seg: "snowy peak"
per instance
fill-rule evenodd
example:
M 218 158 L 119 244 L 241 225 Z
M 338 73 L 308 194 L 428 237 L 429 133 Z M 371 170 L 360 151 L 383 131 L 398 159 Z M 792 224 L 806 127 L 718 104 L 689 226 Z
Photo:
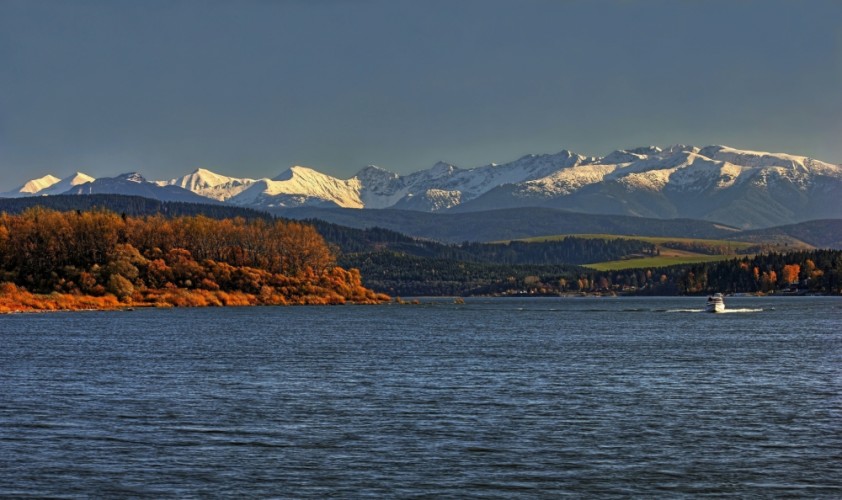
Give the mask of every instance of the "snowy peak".
M 212 188 L 238 180 L 231 177 L 220 175 L 206 169 L 198 168 L 192 173 L 180 178 L 174 185 L 178 185 L 183 188 L 193 190 L 199 188 Z
M 369 165 L 358 172 L 352 179 L 354 185 L 358 187 L 360 200 L 366 208 L 374 208 L 378 209 L 394 206 L 407 192 L 403 178 L 395 173 L 373 165 Z
M 36 194 L 45 189 L 46 189 L 62 180 L 59 178 L 49 174 L 42 177 L 35 179 L 29 181 L 15 191 L 17 191 L 23 194 Z
M 72 175 L 65 178 L 38 193 L 40 195 L 53 195 L 62 194 L 76 186 L 79 186 L 94 181 L 95 178 L 81 172 L 77 172 Z
M 418 171 L 405 176 L 405 183 L 409 186 L 417 186 L 412 190 L 419 192 L 431 188 L 430 184 L 443 184 L 448 182 L 460 169 L 450 164 L 440 161 L 435 164 L 429 169 Z
M 642 160 L 647 158 L 647 155 L 626 150 L 616 150 L 608 155 L 598 160 L 598 163 L 603 164 L 620 164 L 629 163 Z
M 140 173 L 136 172 L 132 172 L 128 173 L 122 174 L 112 178 L 114 179 L 122 181 L 138 183 L 145 183 L 148 181 Z
M 363 208 L 363 204 L 359 197 L 359 183 L 353 179 L 341 180 L 306 167 L 294 166 L 272 179 L 262 179 L 253 183 L 241 192 L 229 200 L 233 203 L 239 205 L 253 205 L 275 207 L 286 207 L 307 205 L 326 206 L 335 206 L 347 208 Z
M 38 195 L 39 196 L 60 194 L 77 185 L 83 184 L 94 180 L 94 178 L 85 174 L 77 171 L 76 173 L 66 178 L 62 179 L 52 175 L 47 175 L 27 182 L 15 190 L 5 193 L 0 196 L 5 197 L 17 197 Z
M 639 147 L 634 149 L 626 150 L 627 152 L 632 154 L 649 156 L 661 154 L 663 150 L 659 147 L 650 145 L 650 146 Z
M 361 185 L 370 189 L 377 188 L 382 188 L 391 185 L 401 177 L 395 173 L 374 165 L 369 165 L 358 172 L 353 178 L 357 180 Z
M 203 168 L 199 168 L 191 173 L 184 176 L 166 181 L 156 181 L 155 183 L 160 186 L 172 185 L 182 188 L 203 196 L 220 201 L 225 201 L 240 193 L 256 181 L 252 179 L 244 178 L 236 178 L 218 174 Z
M 385 178 L 397 178 L 398 174 L 394 173 L 383 168 L 375 165 L 368 165 L 360 170 L 355 176 L 357 178 L 370 178 L 374 179 Z
M 699 153 L 700 149 L 694 146 L 679 144 L 675 144 L 667 147 L 662 150 L 661 154 L 666 155 L 670 155 L 681 152 Z
M 727 162 L 747 167 L 759 168 L 766 167 L 781 167 L 789 169 L 806 171 L 809 166 L 816 166 L 824 162 L 818 162 L 808 157 L 798 156 L 780 153 L 773 153 L 742 150 L 720 145 L 721 146 L 709 146 L 700 150 L 699 154 L 713 159 Z
M 63 182 L 68 182 L 72 186 L 83 184 L 87 182 L 91 182 L 95 180 L 95 178 L 81 172 L 77 172 L 72 175 L 64 179 L 63 178 Z
M 431 176 L 438 177 L 444 177 L 453 175 L 456 171 L 460 170 L 456 166 L 440 161 L 433 165 L 428 171 Z
M 301 180 L 305 182 L 308 180 L 315 180 L 318 182 L 326 178 L 337 180 L 336 179 L 311 168 L 302 166 L 293 166 L 282 172 L 277 176 L 270 180 L 277 181 L 287 181 L 295 179 Z

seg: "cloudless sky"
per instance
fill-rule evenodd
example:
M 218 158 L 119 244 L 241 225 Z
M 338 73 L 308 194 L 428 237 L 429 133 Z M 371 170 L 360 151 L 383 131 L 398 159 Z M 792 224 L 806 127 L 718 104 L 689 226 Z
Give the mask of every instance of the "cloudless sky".
M 231 176 L 273 177 L 292 165 L 305 165 L 345 179 L 369 163 L 402 173 L 428 168 L 439 159 L 466 168 L 509 161 L 528 153 L 553 153 L 565 148 L 581 154 L 602 156 L 614 149 L 644 145 L 727 144 L 738 148 L 793 153 L 842 164 L 842 0 L 413 0 L 0 0 L 0 192 L 47 173 L 63 177 L 79 170 L 100 178 L 137 170 L 150 179 L 169 179 L 203 167 Z

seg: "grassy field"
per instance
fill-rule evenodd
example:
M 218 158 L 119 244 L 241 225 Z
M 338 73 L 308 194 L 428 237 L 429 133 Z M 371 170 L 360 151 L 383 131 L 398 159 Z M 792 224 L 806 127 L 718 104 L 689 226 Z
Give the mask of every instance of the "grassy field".
M 536 242 L 561 240 L 567 237 L 572 237 L 592 239 L 631 239 L 643 241 L 651 243 L 655 245 L 661 245 L 673 242 L 688 244 L 702 244 L 710 246 L 723 246 L 731 249 L 735 252 L 757 245 L 757 242 L 744 242 L 728 240 L 723 240 L 692 238 L 662 237 L 636 236 L 604 234 L 566 234 L 562 235 L 557 235 L 526 238 L 518 241 Z
M 582 266 L 601 271 L 630 269 L 639 268 L 650 268 L 665 267 L 673 265 L 682 264 L 708 262 L 712 262 L 731 259 L 739 256 L 736 255 L 714 255 L 694 254 L 688 253 L 685 255 L 664 255 L 653 257 L 632 258 L 628 259 L 589 264 Z M 746 255 L 741 255 L 738 257 L 743 257 Z
M 656 246 L 658 255 L 630 255 L 620 260 L 587 264 L 583 266 L 601 271 L 620 270 L 638 268 L 650 268 L 665 267 L 673 265 L 720 261 L 749 256 L 755 253 L 764 253 L 772 251 L 790 251 L 794 249 L 808 249 L 813 247 L 801 241 L 790 239 L 785 240 L 745 241 L 692 238 L 636 236 L 608 234 L 562 234 L 555 235 L 526 238 L 517 241 L 535 242 L 556 241 L 569 237 L 610 240 L 617 239 L 630 239 L 644 241 Z
M 745 256 L 745 250 L 759 245 L 755 242 L 741 242 L 737 241 L 689 238 L 634 236 L 603 234 L 565 234 L 530 238 L 521 240 L 531 242 L 554 241 L 570 236 L 579 238 L 602 239 L 608 240 L 615 239 L 633 239 L 647 242 L 656 246 L 659 252 L 658 256 L 640 255 L 631 255 L 621 260 L 588 264 L 583 266 L 601 271 L 618 270 L 637 268 L 651 268 L 664 267 L 673 265 L 720 261 Z M 670 248 L 666 246 L 671 244 L 689 246 L 695 246 L 720 249 L 721 253 L 717 254 L 703 253 L 682 249 Z

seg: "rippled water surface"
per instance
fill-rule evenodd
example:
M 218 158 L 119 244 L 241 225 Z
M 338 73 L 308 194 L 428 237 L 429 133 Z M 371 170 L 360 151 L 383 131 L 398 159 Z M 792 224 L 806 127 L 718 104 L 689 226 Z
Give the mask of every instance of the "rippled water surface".
M 428 300 L 419 305 L 153 310 L 0 316 L 0 496 L 103 497 L 149 496 L 402 497 L 529 497 L 568 494 L 576 496 L 699 496 L 704 495 L 842 497 L 842 299 L 808 298 L 727 298 L 730 314 L 701 313 L 705 298 L 472 299 L 463 305 Z

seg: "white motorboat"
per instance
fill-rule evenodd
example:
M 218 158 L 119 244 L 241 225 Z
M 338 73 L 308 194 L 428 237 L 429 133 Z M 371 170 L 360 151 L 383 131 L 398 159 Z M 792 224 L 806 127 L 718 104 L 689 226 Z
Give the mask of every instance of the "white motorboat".
M 721 293 L 717 293 L 713 295 L 708 297 L 705 310 L 707 312 L 714 312 L 712 313 L 723 312 L 725 309 L 724 298 Z

